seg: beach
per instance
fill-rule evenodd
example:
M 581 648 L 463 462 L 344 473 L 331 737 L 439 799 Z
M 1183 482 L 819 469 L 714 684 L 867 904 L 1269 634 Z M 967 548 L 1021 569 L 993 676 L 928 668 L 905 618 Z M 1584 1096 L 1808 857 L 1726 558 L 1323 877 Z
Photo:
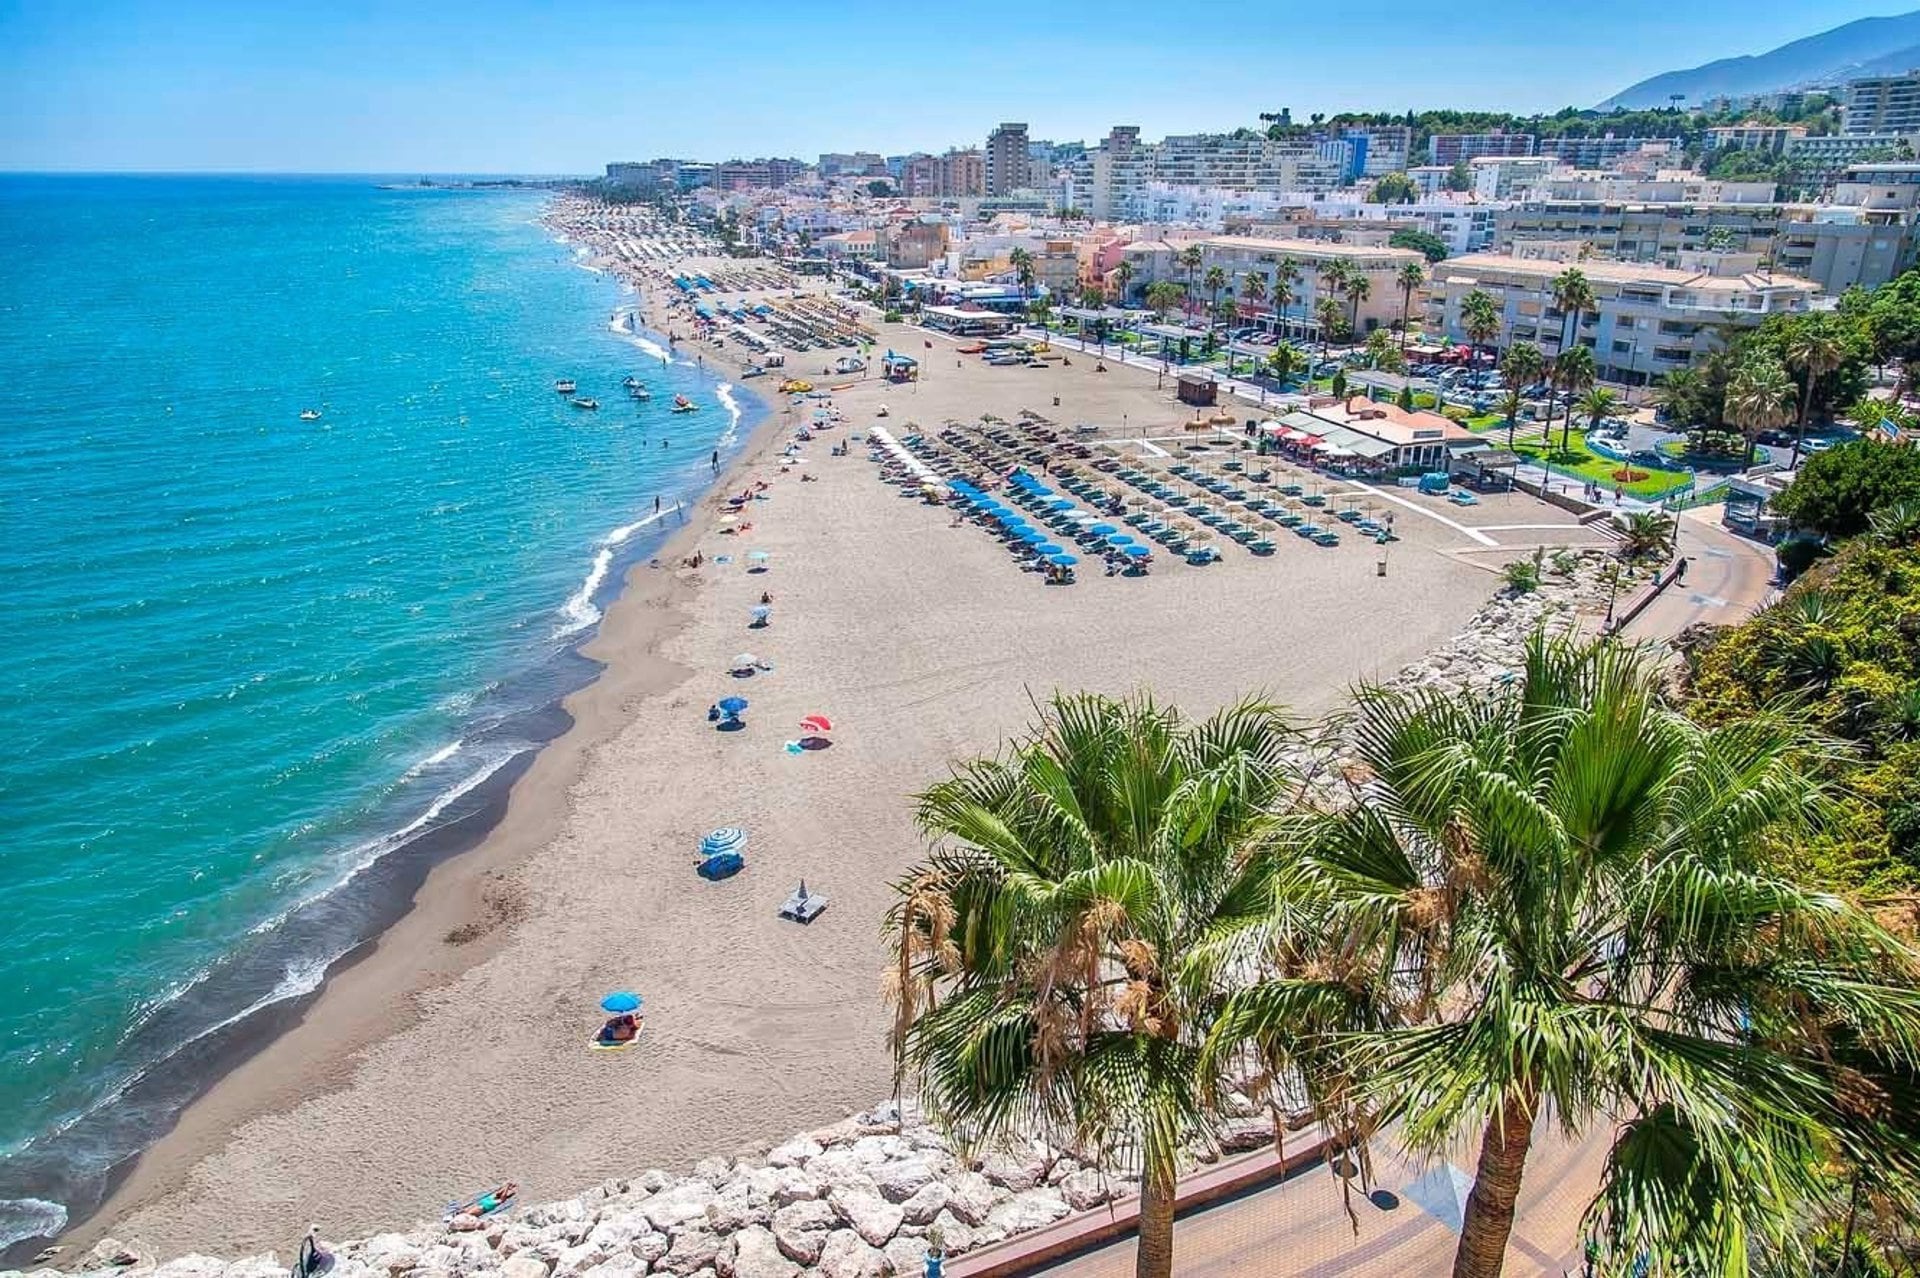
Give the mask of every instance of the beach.
M 636 565 L 585 651 L 606 670 L 565 704 L 575 723 L 517 780 L 500 821 L 479 847 L 434 869 L 405 917 L 340 972 L 294 1026 L 214 1085 L 128 1174 L 101 1211 L 65 1241 L 83 1245 L 109 1233 L 167 1255 L 288 1250 L 312 1221 L 333 1237 L 403 1226 L 485 1186 L 513 1179 L 534 1199 L 558 1198 L 598 1181 L 764 1145 L 868 1107 L 892 1089 L 880 979 L 890 881 L 921 854 L 910 799 L 957 759 L 988 752 L 1033 720 L 1033 702 L 1061 689 L 1124 693 L 1141 687 L 1197 716 L 1248 693 L 1274 697 L 1304 716 L 1334 709 L 1356 681 L 1388 677 L 1458 631 L 1499 586 L 1498 565 L 1539 545 L 1592 545 L 1598 535 L 1529 496 L 1493 496 L 1469 511 L 1395 494 L 1398 533 L 1382 576 L 1375 547 L 1356 538 L 1328 551 L 1288 537 L 1269 559 L 1234 552 L 1204 571 L 1164 560 L 1147 577 L 1105 576 L 1089 562 L 1075 585 L 1057 589 L 1016 568 L 1003 545 L 881 480 L 863 439 L 839 457 L 831 448 L 880 424 L 896 436 L 1030 410 L 1061 423 L 1096 423 L 1110 453 L 1138 458 L 1177 447 L 1189 411 L 1143 369 L 988 367 L 943 340 L 865 313 L 881 344 L 921 358 L 921 380 L 902 385 L 862 376 L 831 399 L 840 418 L 780 465 L 793 433 L 824 401 L 779 409 L 650 565 Z M 618 988 L 645 995 L 646 1031 L 630 1052 L 591 1052 L 600 996 Z M 676 352 L 722 374 L 738 370 L 739 345 L 698 345 L 649 278 L 644 326 L 682 335 Z M 723 825 L 747 831 L 747 871 L 717 884 L 693 874 L 701 835 Z M 811 928 L 780 921 L 775 911 L 801 878 L 832 903 Z M 833 720 L 832 748 L 794 753 L 783 748 L 811 713 Z M 706 708 L 728 694 L 748 698 L 743 730 L 716 732 Z M 839 386 L 813 351 L 782 371 Z M 767 485 L 728 526 L 717 498 Z M 727 667 L 744 650 L 771 667 L 740 680 Z M 771 595 L 771 624 L 748 629 L 761 595 Z M 766 552 L 767 572 L 749 572 L 748 550 Z

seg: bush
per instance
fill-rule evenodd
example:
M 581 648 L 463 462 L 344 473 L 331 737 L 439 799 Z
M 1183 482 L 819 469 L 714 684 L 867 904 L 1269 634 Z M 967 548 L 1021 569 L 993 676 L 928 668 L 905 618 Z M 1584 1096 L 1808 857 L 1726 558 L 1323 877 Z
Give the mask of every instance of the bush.
M 1513 594 L 1529 594 L 1539 590 L 1541 583 L 1540 561 L 1537 557 L 1515 561 L 1505 565 L 1502 571 L 1507 589 Z
M 883 313 L 883 321 L 891 323 L 897 323 L 901 321 L 901 312 L 896 309 L 890 308 Z
M 1806 538 L 1791 538 L 1782 542 L 1776 549 L 1776 556 L 1782 578 L 1790 582 L 1797 579 L 1815 562 L 1825 554 L 1825 546 L 1817 540 Z

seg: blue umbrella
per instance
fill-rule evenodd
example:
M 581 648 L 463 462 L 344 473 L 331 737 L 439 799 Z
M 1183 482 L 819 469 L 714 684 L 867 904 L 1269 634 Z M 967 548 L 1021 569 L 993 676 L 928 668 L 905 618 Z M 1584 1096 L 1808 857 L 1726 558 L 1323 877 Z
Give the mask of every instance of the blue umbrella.
M 1050 560 L 1053 564 L 1061 566 L 1074 566 L 1078 561 L 1076 557 L 1069 554 L 1062 553 L 1051 556 Z
M 1072 510 L 1075 504 L 1071 499 L 1060 498 L 1055 500 L 1050 503 L 1052 509 L 1060 511 Z
M 700 847 L 702 855 L 713 855 L 730 851 L 737 851 L 744 847 L 747 840 L 747 833 L 739 827 L 724 827 L 713 831 L 703 838 Z
M 719 709 L 727 715 L 738 715 L 748 708 L 748 699 L 736 696 L 730 696 L 720 700 L 717 704 Z
M 1024 543 L 1037 546 L 1046 541 L 1047 534 L 1038 530 L 1028 529 L 1018 534 L 1016 539 Z
M 1054 491 L 1050 488 L 1038 485 L 1036 485 L 1030 490 L 1032 495 L 1040 498 L 1051 497 Z
M 1132 536 L 1125 534 L 1114 534 L 1106 538 L 1108 544 L 1118 547 L 1123 547 L 1130 544 L 1135 540 Z
M 1064 553 L 1062 547 L 1050 542 L 1043 542 L 1035 545 L 1036 553 L 1046 556 L 1052 556 Z
M 1098 523 L 1091 526 L 1088 531 L 1094 534 L 1101 535 L 1113 534 L 1118 531 L 1117 526 L 1110 523 Z
M 615 1014 L 629 1013 L 639 1010 L 643 1003 L 642 998 L 635 993 L 624 991 L 609 994 L 601 1001 L 601 1007 L 604 1011 Z
M 1138 558 L 1142 558 L 1147 557 L 1150 553 L 1149 548 L 1139 545 L 1129 545 L 1123 548 L 1123 553 L 1129 557 Z

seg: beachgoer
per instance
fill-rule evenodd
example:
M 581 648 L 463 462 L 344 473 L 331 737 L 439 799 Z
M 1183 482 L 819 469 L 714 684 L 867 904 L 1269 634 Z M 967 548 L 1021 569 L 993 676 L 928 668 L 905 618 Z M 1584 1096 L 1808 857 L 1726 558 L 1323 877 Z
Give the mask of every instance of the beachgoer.
M 764 590 L 760 599 L 760 603 L 764 605 L 770 605 L 772 600 L 771 593 Z
M 718 463 L 718 452 L 717 448 L 713 450 L 711 457 L 711 465 L 713 470 L 717 473 Z
M 657 514 L 661 512 L 661 498 L 657 493 L 654 499 L 654 513 Z
M 1688 559 L 1683 556 L 1677 559 L 1674 569 L 1673 580 L 1677 583 L 1684 579 L 1688 566 Z

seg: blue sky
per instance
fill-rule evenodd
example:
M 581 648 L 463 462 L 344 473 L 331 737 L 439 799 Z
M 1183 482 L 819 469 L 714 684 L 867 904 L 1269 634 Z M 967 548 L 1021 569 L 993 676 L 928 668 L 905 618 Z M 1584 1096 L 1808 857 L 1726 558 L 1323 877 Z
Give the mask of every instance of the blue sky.
M 1869 14 L 1900 12 L 1905 6 L 1830 0 L 1818 5 L 1767 0 L 1621 0 L 1603 5 L 1501 0 L 1446 4 L 1406 0 L 1222 5 L 868 2 L 661 4 L 651 0 L 480 0 L 385 3 L 351 0 L 0 0 L 0 169 L 364 172 L 587 172 L 612 159 L 934 149 L 980 141 L 999 119 L 1028 120 L 1034 137 L 1096 139 L 1113 123 L 1138 123 L 1148 136 L 1250 125 L 1261 110 L 1405 109 L 1434 106 L 1529 110 L 1591 104 L 1647 74 L 1757 51 Z

